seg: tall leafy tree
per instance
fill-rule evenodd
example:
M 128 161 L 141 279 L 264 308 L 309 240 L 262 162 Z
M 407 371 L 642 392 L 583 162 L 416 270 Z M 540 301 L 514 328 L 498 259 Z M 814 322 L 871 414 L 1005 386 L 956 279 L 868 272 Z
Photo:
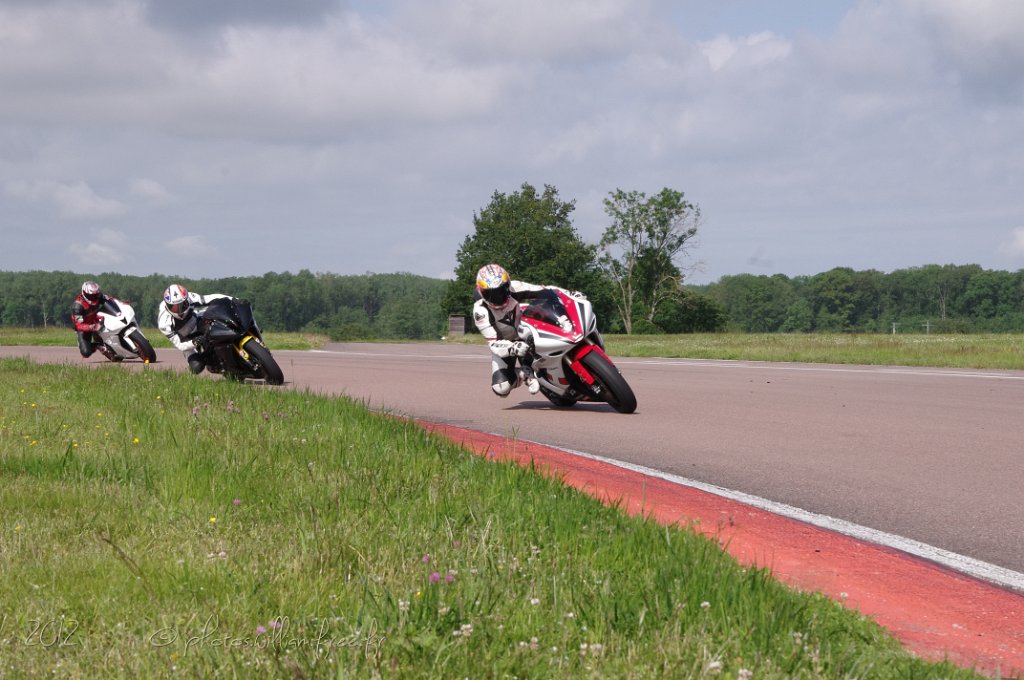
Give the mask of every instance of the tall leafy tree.
M 467 314 L 472 306 L 475 277 L 479 268 L 489 263 L 497 263 L 507 269 L 513 278 L 543 285 L 554 285 L 584 291 L 599 306 L 602 288 L 600 272 L 596 260 L 596 247 L 582 242 L 570 218 L 576 202 L 561 200 L 555 187 L 546 184 L 542 192 L 525 182 L 519 190 L 510 194 L 495 191 L 489 204 L 474 216 L 474 233 L 465 238 L 457 254 L 456 279 L 450 283 L 444 302 L 445 314 Z
M 604 201 L 605 211 L 613 223 L 606 229 L 600 242 L 601 264 L 613 282 L 615 299 L 626 333 L 632 333 L 634 322 L 640 318 L 653 325 L 660 304 L 666 300 L 680 295 L 684 275 L 677 260 L 688 251 L 701 223 L 701 208 L 687 200 L 682 192 L 664 187 L 658 194 L 648 197 L 642 192 L 617 189 Z

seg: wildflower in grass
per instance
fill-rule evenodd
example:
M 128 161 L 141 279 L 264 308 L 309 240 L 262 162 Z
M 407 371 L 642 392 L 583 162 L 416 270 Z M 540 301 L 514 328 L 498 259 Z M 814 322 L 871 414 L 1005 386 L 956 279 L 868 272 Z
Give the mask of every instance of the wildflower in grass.
M 404 612 L 408 612 L 410 607 L 410 601 L 406 600 L 399 599 L 398 604 L 399 611 Z
M 442 605 L 442 606 L 438 608 L 438 614 L 439 616 L 443 616 L 447 615 L 450 611 L 450 607 L 446 605 Z
M 710 602 L 706 601 L 702 601 L 700 605 L 701 609 L 706 611 L 710 609 L 711 605 Z
M 132 443 L 136 445 L 140 443 L 140 439 L 137 437 L 133 437 Z
M 450 572 L 446 574 L 445 579 L 446 583 L 451 583 L 455 580 L 455 576 L 454 573 Z
M 240 506 L 242 502 L 241 499 L 237 498 L 236 497 L 233 501 L 233 504 L 237 507 L 239 507 Z
M 436 572 L 432 572 L 429 576 L 429 582 L 432 583 L 437 583 L 440 581 L 441 577 L 439 573 L 435 571 Z
M 421 562 L 425 564 L 430 562 L 432 557 L 428 554 L 424 554 L 421 559 Z
M 217 521 L 215 516 L 211 516 L 209 519 L 209 524 L 213 525 Z
M 722 665 L 721 661 L 717 660 L 711 660 L 708 664 L 705 670 L 707 673 L 716 674 L 720 673 L 722 669 Z
M 257 636 L 262 635 L 266 633 L 266 628 L 262 625 L 258 625 L 255 630 Z
M 268 624 L 271 629 L 282 629 L 283 625 L 282 621 L 278 618 L 269 622 Z
M 737 676 L 739 680 L 749 680 L 753 677 L 753 673 L 751 670 L 744 668 L 739 668 Z
M 535 597 L 530 599 L 530 605 L 535 606 L 539 605 L 540 601 L 538 598 Z

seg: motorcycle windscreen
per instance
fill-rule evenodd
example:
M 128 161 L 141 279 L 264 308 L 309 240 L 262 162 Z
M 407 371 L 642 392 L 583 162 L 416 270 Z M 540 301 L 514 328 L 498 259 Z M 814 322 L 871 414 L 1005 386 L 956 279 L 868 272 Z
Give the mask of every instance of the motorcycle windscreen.
M 559 317 L 567 312 L 557 295 L 554 291 L 547 290 L 540 293 L 523 312 L 523 317 L 558 326 L 560 325 Z

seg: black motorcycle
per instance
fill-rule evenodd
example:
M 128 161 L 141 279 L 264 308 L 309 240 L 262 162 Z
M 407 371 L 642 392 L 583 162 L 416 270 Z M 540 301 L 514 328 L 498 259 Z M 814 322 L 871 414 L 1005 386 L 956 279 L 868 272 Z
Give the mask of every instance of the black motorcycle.
M 240 381 L 247 379 L 264 380 L 267 384 L 280 385 L 284 382 L 283 372 L 266 346 L 259 328 L 254 319 L 251 305 L 246 299 L 220 298 L 212 301 L 204 307 L 197 307 L 196 312 L 179 331 L 180 336 L 186 338 L 199 338 L 203 349 L 202 356 L 209 371 L 216 373 L 222 373 L 228 378 Z

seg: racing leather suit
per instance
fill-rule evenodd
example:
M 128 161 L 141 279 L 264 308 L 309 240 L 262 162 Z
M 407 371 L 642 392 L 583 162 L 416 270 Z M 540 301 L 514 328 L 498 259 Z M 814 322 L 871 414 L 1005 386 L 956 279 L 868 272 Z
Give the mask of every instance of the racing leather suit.
M 194 337 L 183 338 L 177 333 L 196 312 L 196 307 L 203 307 L 216 299 L 229 298 L 230 296 L 216 293 L 203 295 L 189 291 L 188 296 L 190 306 L 184 318 L 179 319 L 172 315 L 165 302 L 161 301 L 158 310 L 157 324 L 159 329 L 171 342 L 178 349 L 183 352 L 192 373 L 198 374 L 204 369 L 207 363 L 202 353 L 197 350 Z
M 79 349 L 83 358 L 88 358 L 98 349 L 109 358 L 114 354 L 103 343 L 96 331 L 100 329 L 101 323 L 97 315 L 103 303 L 107 299 L 106 295 L 101 294 L 98 301 L 92 302 L 79 293 L 74 300 L 71 306 L 71 319 L 77 333 Z
M 521 316 L 519 302 L 535 298 L 546 287 L 515 280 L 511 280 L 509 302 L 503 307 L 496 310 L 487 305 L 477 294 L 473 307 L 473 320 L 478 330 L 487 341 L 491 351 L 492 367 L 492 389 L 498 396 L 505 397 L 526 378 L 532 378 L 532 356 L 521 357 L 513 353 L 513 344 L 520 340 L 517 330 Z M 523 375 L 516 371 L 516 361 L 518 357 L 523 368 Z

